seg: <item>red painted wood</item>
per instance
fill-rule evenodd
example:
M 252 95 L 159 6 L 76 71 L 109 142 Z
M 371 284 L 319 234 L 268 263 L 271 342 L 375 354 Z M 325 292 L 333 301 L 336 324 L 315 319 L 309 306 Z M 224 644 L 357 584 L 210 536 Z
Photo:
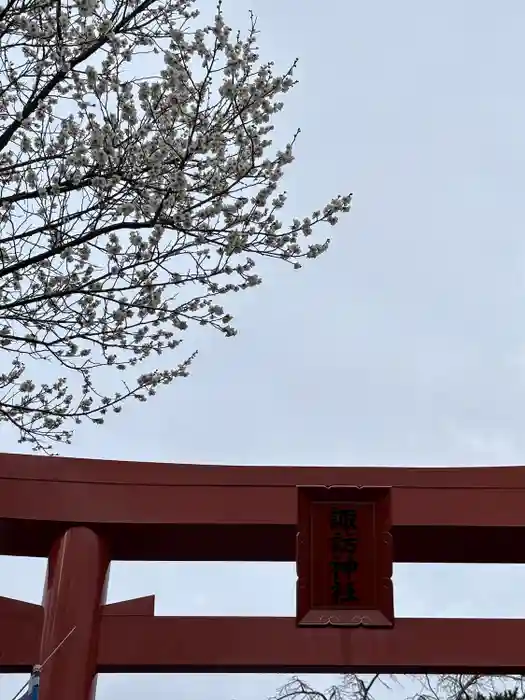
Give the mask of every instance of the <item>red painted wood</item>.
M 0 455 L 0 553 L 50 557 L 43 608 L 0 599 L 0 672 L 27 671 L 33 663 L 44 660 L 73 631 L 42 673 L 41 700 L 91 700 L 96 671 L 328 672 L 332 671 L 525 673 L 522 649 L 525 621 L 514 620 L 396 620 L 393 629 L 298 628 L 295 619 L 235 618 L 155 618 L 151 597 L 103 608 L 108 559 L 172 560 L 294 561 L 297 529 L 296 485 L 391 487 L 392 535 L 395 561 L 462 561 L 525 562 L 525 467 L 450 469 L 208 467 L 77 460 L 18 455 Z
M 135 618 L 115 617 L 103 619 L 99 652 L 99 671 L 104 672 L 153 672 L 326 673 L 360 672 L 409 673 L 525 673 L 525 659 L 522 642 L 525 632 L 525 620 L 428 619 L 398 618 L 393 628 L 375 628 L 297 627 L 295 618 L 203 618 L 173 618 L 167 617 Z
M 46 662 L 41 675 L 39 700 L 91 700 L 94 696 L 101 611 L 101 603 L 105 603 L 106 581 L 109 564 L 109 551 L 103 539 L 90 529 L 83 527 L 72 527 L 55 543 L 50 556 L 43 605 L 44 611 L 39 664 Z
M 239 526 L 205 525 L 140 526 L 128 524 L 114 524 L 103 527 L 106 538 L 111 544 L 112 560 L 149 561 L 255 561 L 291 562 L 295 560 L 296 536 L 296 525 L 280 526 Z M 525 527 L 467 526 L 393 526 L 394 562 L 481 563 L 525 563 Z M 6 555 L 46 557 L 59 529 L 56 524 L 37 521 L 18 522 L 8 535 L 0 535 L 0 553 Z
M 395 561 L 436 562 L 525 562 L 525 467 L 449 469 L 377 468 L 207 467 L 57 458 L 0 454 L 0 554 L 46 557 L 53 542 L 69 523 L 96 524 L 111 545 L 113 559 L 135 560 L 294 561 L 295 555 L 296 503 L 295 484 L 392 485 L 392 512 Z
M 197 465 L 91 459 L 0 453 L 0 478 L 9 478 L 52 482 L 161 485 L 226 486 L 259 486 L 334 485 L 354 485 L 420 487 L 431 488 L 504 488 L 508 489 L 525 488 L 525 466 L 469 467 L 317 467 L 239 466 Z
M 138 598 L 106 604 L 103 606 L 101 611 L 102 615 L 108 615 L 112 616 L 116 615 L 135 616 L 154 615 L 155 597 L 154 595 L 149 595 Z
M 298 628 L 294 618 L 187 618 L 108 615 L 102 618 L 98 654 L 98 671 L 111 673 L 204 672 L 340 673 L 351 669 L 355 672 L 440 673 L 444 672 L 501 674 L 506 673 L 525 674 L 525 663 L 521 642 L 525 634 L 525 620 L 433 619 L 396 619 L 394 629 Z M 27 673 L 37 657 L 38 643 L 25 619 L 2 620 L 0 631 L 0 673 Z
M 393 609 L 392 569 L 393 559 L 391 528 L 391 508 L 390 489 L 378 487 L 367 488 L 351 487 L 299 487 L 298 492 L 297 578 L 297 622 L 301 625 L 315 626 L 334 625 L 341 626 L 392 627 L 394 614 Z M 335 514 L 350 511 L 352 522 L 332 524 L 335 509 Z M 340 569 L 335 579 L 332 568 L 349 561 L 355 566 L 351 572 Z M 344 601 L 334 602 L 334 580 L 339 586 Z M 351 553 L 340 546 L 345 537 L 351 546 Z M 334 552 L 334 536 L 337 532 L 339 538 L 335 543 L 339 543 Z M 345 601 L 345 593 L 354 597 Z
M 0 673 L 18 673 L 29 672 L 40 655 L 39 645 L 42 633 L 42 627 L 44 616 L 44 610 L 42 606 L 0 596 Z M 153 616 L 155 599 L 154 595 L 103 605 L 100 611 L 103 616 L 124 616 L 128 619 L 137 616 Z
M 14 673 L 29 672 L 38 657 L 43 618 L 43 610 L 41 606 L 0 596 L 0 673 Z

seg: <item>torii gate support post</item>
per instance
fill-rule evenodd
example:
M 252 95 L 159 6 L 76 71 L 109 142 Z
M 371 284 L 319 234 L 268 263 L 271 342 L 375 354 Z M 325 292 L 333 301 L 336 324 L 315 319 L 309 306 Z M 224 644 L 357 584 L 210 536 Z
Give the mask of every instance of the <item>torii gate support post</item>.
M 65 697 L 77 700 L 93 700 L 95 693 L 99 632 L 102 606 L 105 602 L 110 560 L 108 548 L 102 536 L 87 527 L 72 527 L 64 532 L 54 543 L 49 557 L 43 604 L 44 612 L 40 652 L 40 663 L 45 663 L 41 676 L 39 700 L 60 700 Z

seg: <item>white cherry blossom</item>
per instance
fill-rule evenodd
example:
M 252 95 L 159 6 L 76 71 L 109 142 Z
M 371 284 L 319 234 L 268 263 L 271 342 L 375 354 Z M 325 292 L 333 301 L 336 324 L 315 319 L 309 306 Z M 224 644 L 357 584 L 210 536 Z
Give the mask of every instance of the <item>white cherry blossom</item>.
M 0 0 L 0 347 L 0 420 L 15 427 L 21 440 L 38 449 L 50 449 L 54 442 L 70 442 L 74 426 L 85 420 L 101 423 L 109 412 L 119 413 L 128 398 L 143 401 L 174 379 L 187 376 L 195 353 L 191 351 L 174 362 L 168 350 L 177 350 L 191 325 L 211 327 L 228 338 L 236 333 L 226 296 L 261 284 L 256 268 L 261 259 L 279 260 L 295 269 L 326 251 L 329 240 L 308 240 L 322 224 L 336 225 L 339 215 L 350 210 L 351 195 L 337 196 L 321 210 L 285 221 L 286 193 L 278 187 L 286 167 L 293 162 L 295 138 L 280 147 L 272 142 L 272 117 L 284 107 L 279 98 L 294 86 L 294 65 L 282 75 L 274 75 L 273 63 L 260 63 L 254 19 L 244 38 L 226 25 L 220 2 L 212 23 L 201 22 L 195 0 Z M 153 63 L 160 64 L 156 75 L 151 73 Z

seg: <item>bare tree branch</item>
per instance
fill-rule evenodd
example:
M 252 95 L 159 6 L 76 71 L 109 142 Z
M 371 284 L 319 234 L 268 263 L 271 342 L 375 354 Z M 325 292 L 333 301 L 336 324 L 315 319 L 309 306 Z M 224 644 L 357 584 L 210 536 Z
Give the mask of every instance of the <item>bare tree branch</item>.
M 279 689 L 271 700 L 382 700 L 387 696 L 392 697 L 395 692 L 394 700 L 402 699 L 407 700 L 524 700 L 525 696 L 524 680 L 523 676 L 486 676 L 478 674 L 461 674 L 394 676 L 347 674 L 341 678 L 339 683 L 323 691 L 316 689 L 300 678 L 294 677 Z

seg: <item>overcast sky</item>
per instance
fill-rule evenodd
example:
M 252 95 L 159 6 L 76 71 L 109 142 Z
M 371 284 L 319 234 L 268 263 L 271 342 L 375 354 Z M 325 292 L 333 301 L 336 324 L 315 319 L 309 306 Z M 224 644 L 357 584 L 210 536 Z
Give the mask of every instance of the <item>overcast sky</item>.
M 168 387 L 150 404 L 131 405 L 102 428 L 79 430 L 68 455 L 150 461 L 235 464 L 334 465 L 384 464 L 451 465 L 525 463 L 525 249 L 524 222 L 525 102 L 523 89 L 525 2 L 510 0 L 496 4 L 487 0 L 398 1 L 298 0 L 227 0 L 224 4 L 228 24 L 245 28 L 250 6 L 259 17 L 261 57 L 284 68 L 299 55 L 298 85 L 290 95 L 277 133 L 285 140 L 299 125 L 303 132 L 287 180 L 290 216 L 305 216 L 339 192 L 354 191 L 354 209 L 334 230 L 332 251 L 300 272 L 273 266 L 263 286 L 234 299 L 239 335 L 232 340 L 206 335 L 191 378 Z M 112 568 L 110 601 L 156 593 L 159 614 L 294 615 L 294 565 L 116 564 Z M 396 614 L 406 616 L 525 616 L 523 568 L 406 565 L 395 568 Z M 277 677 L 222 676 L 100 677 L 98 698 L 178 697 L 221 700 L 264 700 L 281 681 Z M 0 593 L 40 603 L 45 563 L 2 559 Z M 9 700 L 24 678 L 0 678 L 0 700 Z M 2 450 L 19 451 L 16 441 L 3 436 Z

